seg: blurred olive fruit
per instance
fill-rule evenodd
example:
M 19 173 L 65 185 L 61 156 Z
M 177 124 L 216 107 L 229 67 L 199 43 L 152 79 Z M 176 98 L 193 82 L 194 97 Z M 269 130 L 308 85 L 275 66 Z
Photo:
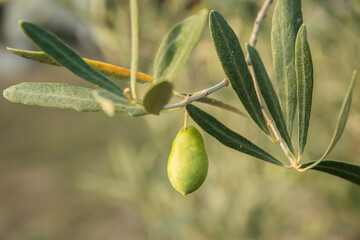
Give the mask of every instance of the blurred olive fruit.
M 203 139 L 199 131 L 193 126 L 189 126 L 185 131 L 182 127 L 178 133 L 172 144 L 172 149 L 168 161 L 167 171 L 169 179 L 173 187 L 184 196 L 198 189 L 202 184 L 207 176 L 208 166 L 208 159 L 204 144 Z

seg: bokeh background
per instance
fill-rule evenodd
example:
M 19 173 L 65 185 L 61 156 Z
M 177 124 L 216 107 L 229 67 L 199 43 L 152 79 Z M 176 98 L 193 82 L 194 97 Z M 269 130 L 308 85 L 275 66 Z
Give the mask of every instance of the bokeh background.
M 200 239 L 325 239 L 329 240 L 360 239 L 360 188 L 339 178 L 315 171 L 300 174 L 295 171 L 279 168 L 227 148 L 203 132 L 210 163 L 208 176 L 203 186 L 194 193 L 184 197 L 174 190 L 167 179 L 166 164 L 172 141 L 183 122 L 183 110 L 155 116 L 135 118 L 120 114 L 111 118 L 102 113 L 81 113 L 71 110 L 62 110 L 10 103 L 0 96 L 0 239 L 14 240 L 19 239 L 135 239 Z M 5 46 L 23 49 L 34 49 L 18 29 L 18 19 L 33 21 L 54 32 L 85 57 L 109 62 L 125 67 L 130 67 L 130 22 L 128 0 L 31 0 L 5 1 L 0 2 L 0 90 L 24 81 L 41 82 L 63 82 L 81 86 L 89 85 L 64 69 L 21 59 L 7 52 Z M 303 11 L 315 69 L 314 99 L 307 150 L 304 159 L 311 160 L 319 158 L 325 150 L 334 130 L 339 109 L 354 69 L 360 70 L 360 2 L 356 0 L 303 0 Z M 238 34 L 242 47 L 248 41 L 254 20 L 263 0 L 183 0 L 143 0 L 139 2 L 140 20 L 140 71 L 151 74 L 152 62 L 162 38 L 174 24 L 204 7 L 220 11 Z M 201 41 L 195 50 L 188 64 L 175 82 L 176 90 L 194 92 L 218 83 L 224 76 L 206 27 Z M 354 92 L 353 105 L 343 137 L 329 158 L 360 164 L 360 87 L 357 83 Z M 223 110 L 198 104 L 230 127 L 285 161 L 277 146 L 269 142 L 249 120 Z M 257 46 L 270 74 L 273 79 L 270 39 L 273 4 L 261 30 Z M 228 88 L 211 95 L 243 110 L 232 90 Z

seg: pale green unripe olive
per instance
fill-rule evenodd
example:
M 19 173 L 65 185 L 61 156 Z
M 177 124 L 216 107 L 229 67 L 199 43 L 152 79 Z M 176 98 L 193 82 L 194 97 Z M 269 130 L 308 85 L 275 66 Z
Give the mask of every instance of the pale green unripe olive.
M 182 127 L 173 142 L 171 152 L 168 161 L 167 171 L 169 179 L 173 187 L 179 192 L 184 195 L 186 195 L 194 191 L 200 187 L 206 178 L 208 170 L 208 159 L 204 144 L 203 139 L 199 131 L 193 126 L 189 126 L 185 131 Z

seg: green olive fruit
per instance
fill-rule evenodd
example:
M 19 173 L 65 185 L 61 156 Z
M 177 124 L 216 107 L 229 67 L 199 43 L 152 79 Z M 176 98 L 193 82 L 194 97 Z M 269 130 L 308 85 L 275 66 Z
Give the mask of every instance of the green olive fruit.
M 173 187 L 184 196 L 198 189 L 202 184 L 207 176 L 208 168 L 208 159 L 204 144 L 203 139 L 199 131 L 193 126 L 189 126 L 185 131 L 182 127 L 173 142 L 171 152 L 168 161 L 167 170 L 169 179 Z

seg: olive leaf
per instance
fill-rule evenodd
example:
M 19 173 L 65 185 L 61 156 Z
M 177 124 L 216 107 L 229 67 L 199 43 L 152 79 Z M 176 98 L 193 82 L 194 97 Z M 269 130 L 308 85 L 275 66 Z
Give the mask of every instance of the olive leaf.
M 225 73 L 231 83 L 232 87 L 238 96 L 247 111 L 251 117 L 258 126 L 266 135 L 270 135 L 270 133 L 265 119 L 262 113 L 261 107 L 255 90 L 254 84 L 246 63 L 243 52 L 239 43 L 238 39 L 233 31 L 221 14 L 215 11 L 210 11 L 210 28 L 211 34 L 215 47 L 216 51 Z
M 191 16 L 185 19 L 173 27 L 167 34 L 162 41 L 156 55 L 153 66 L 154 72 L 153 76 L 156 81 L 160 79 L 167 79 L 167 81 L 172 82 L 182 69 L 185 65 L 189 58 L 193 50 L 199 41 L 201 36 L 207 19 L 208 13 L 208 9 L 203 9 L 196 15 Z
M 334 175 L 349 181 L 355 184 L 360 185 L 360 166 L 340 161 L 328 160 L 323 160 L 314 167 L 310 169 L 324 172 L 329 174 Z M 311 162 L 305 163 L 301 165 L 301 168 L 305 168 L 315 163 L 317 161 L 313 161 Z
M 29 22 L 20 21 L 19 24 L 21 28 L 24 33 L 38 48 L 42 50 L 46 53 L 57 62 L 68 69 L 73 73 L 78 76 L 116 95 L 124 97 L 123 91 L 118 85 L 85 62 L 79 55 L 60 39 L 50 32 L 43 29 L 37 25 Z
M 298 154 L 300 158 L 304 150 L 307 140 L 307 136 L 308 132 L 311 109 L 312 100 L 313 84 L 313 67 L 310 49 L 307 40 L 306 28 L 304 24 L 300 28 L 297 35 L 295 47 L 295 64 L 297 84 L 297 92 L 298 114 L 298 127 L 299 147 Z
M 63 83 L 39 83 L 25 82 L 10 87 L 4 90 L 3 94 L 6 99 L 13 102 L 21 103 L 31 105 L 36 105 L 44 107 L 53 107 L 67 109 L 67 108 L 76 110 L 82 112 L 98 112 L 102 110 L 101 106 L 93 96 L 93 90 L 88 88 L 74 86 Z M 107 94 L 103 95 L 105 97 L 112 96 L 117 99 L 114 101 L 115 111 L 118 112 L 125 112 L 132 116 L 140 116 L 146 114 L 145 110 L 131 104 L 127 99 L 119 97 L 106 91 Z
M 84 61 L 97 70 L 106 76 L 115 78 L 121 80 L 129 81 L 131 73 L 129 69 L 124 68 L 107 63 L 102 62 L 89 59 L 83 58 Z M 62 66 L 49 56 L 49 55 L 42 51 L 33 51 L 23 50 L 11 48 L 7 48 L 7 50 L 14 54 L 24 58 L 39 62 L 57 66 Z M 144 73 L 137 72 L 137 83 L 148 83 L 153 81 L 153 77 Z
M 215 138 L 224 145 L 231 148 L 249 155 L 260 159 L 280 166 L 284 166 L 284 164 L 271 155 L 242 136 L 228 128 L 215 118 L 207 113 L 196 107 L 190 104 L 185 107 L 191 117 L 202 129 Z
M 172 82 L 182 69 L 188 60 L 195 47 L 199 41 L 207 19 L 208 11 L 207 9 L 203 9 L 198 14 L 187 18 L 176 25 L 170 30 L 163 40 L 157 52 L 154 63 L 154 81 L 145 91 L 143 99 L 145 109 L 150 113 L 158 114 L 163 107 L 169 100 L 171 96 Z
M 352 77 L 352 81 L 351 79 L 350 85 L 343 101 L 342 105 L 338 119 L 336 128 L 334 134 L 330 143 L 326 151 L 322 157 L 321 159 L 324 159 L 332 150 L 334 148 L 341 137 L 346 125 L 346 124 L 349 114 L 351 104 L 352 96 L 353 89 L 356 81 L 356 71 L 354 71 Z
M 258 52 L 253 46 L 247 45 L 247 47 L 252 66 L 253 66 L 255 79 L 257 80 L 259 87 L 261 93 L 269 111 L 281 136 L 284 140 L 290 151 L 294 154 L 294 150 L 292 146 L 290 137 L 287 130 L 286 125 L 284 118 L 279 101 L 278 97 L 270 80 L 264 65 Z
M 275 7 L 273 15 L 271 37 L 271 42 L 274 66 L 279 98 L 289 134 L 291 137 L 294 117 L 296 111 L 297 99 L 297 88 L 295 66 L 295 42 L 297 33 L 302 23 L 301 0 L 278 0 Z
M 356 71 L 354 71 L 350 85 L 342 105 L 338 119 L 337 125 L 333 136 L 329 146 L 321 158 L 311 164 L 304 167 L 302 166 L 300 171 L 306 171 L 307 169 L 311 169 L 315 167 L 323 161 L 336 145 L 339 140 L 340 139 L 345 128 L 349 113 L 351 104 L 353 90 L 356 78 Z

